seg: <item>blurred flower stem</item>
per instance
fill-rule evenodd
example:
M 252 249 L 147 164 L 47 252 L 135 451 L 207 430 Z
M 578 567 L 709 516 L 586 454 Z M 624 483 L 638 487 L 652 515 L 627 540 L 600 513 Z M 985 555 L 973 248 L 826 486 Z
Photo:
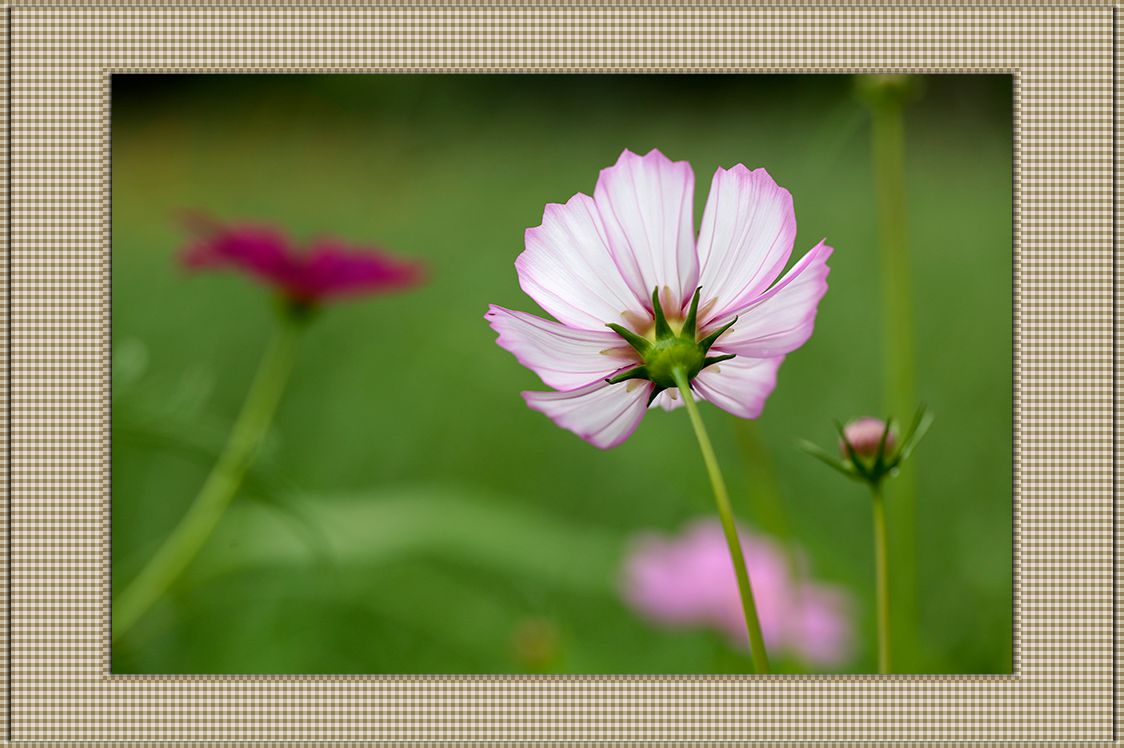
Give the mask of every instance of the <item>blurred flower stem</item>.
M 868 105 L 871 115 L 871 153 L 876 198 L 881 270 L 884 374 L 884 406 L 887 412 L 901 414 L 911 412 L 917 401 L 914 323 L 911 296 L 912 284 L 907 239 L 904 111 L 907 101 L 916 94 L 917 81 L 909 75 L 865 75 L 858 78 L 859 93 Z M 904 466 L 890 496 L 894 506 L 890 518 L 894 531 L 895 601 L 894 616 L 898 633 L 898 654 L 908 655 L 915 649 L 917 561 L 916 480 L 912 466 Z
M 752 660 L 757 673 L 766 674 L 770 672 L 769 662 L 749 576 L 725 482 L 718 465 L 716 456 L 702 420 L 685 372 L 677 366 L 672 373 L 685 405 L 703 457 L 715 497 L 720 518 L 734 568 L 746 624 Z
M 872 484 L 874 540 L 875 548 L 877 637 L 878 669 L 880 674 L 891 673 L 891 629 L 889 599 L 888 549 L 885 507 L 882 484 Z
M 749 493 L 750 502 L 763 531 L 785 544 L 791 572 L 798 571 L 795 554 L 792 550 L 794 535 L 792 524 L 783 500 L 776 472 L 768 451 L 759 433 L 759 427 L 754 421 L 739 419 L 736 423 L 737 440 L 743 456 L 744 467 L 752 489 Z
M 149 562 L 116 600 L 112 610 L 113 639 L 120 639 L 179 577 L 208 539 L 235 495 L 267 432 L 292 368 L 296 346 L 303 323 L 303 315 L 290 311 L 281 315 L 281 322 L 265 353 L 249 392 L 222 452 L 191 506 L 173 531 Z
M 750 486 L 749 501 L 762 529 L 781 544 L 789 574 L 795 579 L 800 578 L 805 571 L 801 564 L 792 523 L 783 498 L 775 467 L 765 444 L 759 434 L 759 426 L 754 420 L 739 420 L 736 426 L 738 442 L 743 456 L 743 462 Z M 799 595 L 802 589 L 798 588 L 792 594 Z

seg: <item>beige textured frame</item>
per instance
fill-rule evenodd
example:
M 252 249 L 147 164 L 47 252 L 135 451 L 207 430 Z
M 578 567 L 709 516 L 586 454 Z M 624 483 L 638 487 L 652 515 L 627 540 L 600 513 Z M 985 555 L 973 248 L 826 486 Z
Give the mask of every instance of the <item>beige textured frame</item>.
M 23 2 L 4 7 L 2 40 L 8 63 L 3 99 L 7 123 L 4 238 L 7 384 L 5 609 L 9 739 L 20 741 L 614 741 L 1110 741 L 1115 724 L 1114 235 L 1115 9 L 1111 3 L 748 3 L 496 2 L 471 4 L 440 0 L 429 3 L 165 5 Z M 1015 194 L 1015 672 L 1012 676 L 370 677 L 241 677 L 113 676 L 109 674 L 109 81 L 113 71 L 252 71 L 824 71 L 1010 72 L 1016 81 Z

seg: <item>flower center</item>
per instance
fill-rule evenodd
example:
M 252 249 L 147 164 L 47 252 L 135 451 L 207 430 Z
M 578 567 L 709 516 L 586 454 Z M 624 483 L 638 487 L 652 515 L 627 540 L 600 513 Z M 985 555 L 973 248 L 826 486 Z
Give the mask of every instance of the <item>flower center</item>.
M 618 324 L 607 325 L 630 345 L 639 355 L 643 363 L 635 368 L 621 372 L 607 380 L 611 384 L 634 379 L 645 379 L 654 383 L 651 399 L 665 389 L 674 389 L 678 386 L 677 375 L 682 374 L 689 383 L 706 367 L 735 356 L 731 354 L 710 357 L 707 353 L 717 338 L 734 324 L 736 318 L 703 338 L 697 338 L 697 320 L 700 289 L 696 289 L 686 319 L 670 322 L 664 315 L 657 288 L 652 297 L 654 324 L 643 336 Z

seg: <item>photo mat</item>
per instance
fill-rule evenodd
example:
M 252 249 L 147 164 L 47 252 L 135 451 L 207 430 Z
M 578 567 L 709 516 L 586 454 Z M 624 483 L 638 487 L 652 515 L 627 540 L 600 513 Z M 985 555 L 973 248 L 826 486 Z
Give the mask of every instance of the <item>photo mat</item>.
M 1112 414 L 1112 172 L 1088 165 L 1112 163 L 1113 7 L 1087 6 L 830 7 L 811 15 L 794 8 L 622 9 L 532 7 L 164 9 L 12 7 L 8 17 L 13 59 L 10 116 L 10 170 L 27 178 L 10 199 L 11 392 L 34 386 L 35 400 L 13 399 L 10 441 L 11 736 L 18 738 L 183 739 L 210 737 L 270 739 L 675 738 L 1107 739 L 1111 735 L 1113 583 Z M 1015 675 L 879 678 L 817 676 L 765 682 L 754 678 L 440 678 L 131 677 L 108 675 L 108 214 L 109 70 L 262 70 L 271 64 L 304 71 L 605 69 L 784 70 L 1011 73 L 1015 79 L 1015 451 Z M 38 89 L 36 60 L 48 60 L 68 87 Z M 293 705 L 328 702 L 338 711 L 294 717 Z M 180 46 L 172 40 L 187 29 L 212 41 L 203 47 Z M 1063 687 L 1082 696 L 1057 713 L 1053 694 Z M 694 21 L 692 36 L 673 44 L 666 29 Z M 596 721 L 572 706 L 574 698 L 601 703 Z M 156 42 L 138 43 L 137 27 L 160 29 Z M 63 166 L 87 175 L 79 188 L 61 176 Z M 165 706 L 164 716 L 141 716 L 154 699 Z M 893 709 L 904 697 L 917 706 L 908 714 Z M 1071 343 L 1057 332 L 1090 331 Z M 809 722 L 808 703 L 827 717 Z M 605 31 L 628 26 L 623 41 Z M 79 345 L 58 331 L 82 333 Z M 483 34 L 462 36 L 465 22 Z

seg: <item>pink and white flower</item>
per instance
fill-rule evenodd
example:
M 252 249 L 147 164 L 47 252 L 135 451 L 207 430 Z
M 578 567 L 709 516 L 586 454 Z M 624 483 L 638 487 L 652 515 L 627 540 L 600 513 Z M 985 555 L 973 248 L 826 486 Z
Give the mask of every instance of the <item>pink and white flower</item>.
M 690 523 L 678 537 L 649 532 L 641 533 L 633 542 L 623 565 L 622 594 L 631 607 L 643 616 L 660 625 L 671 628 L 710 628 L 724 633 L 734 645 L 745 649 L 747 643 L 745 623 L 734 571 L 721 524 L 717 520 L 703 519 Z M 854 652 L 853 600 L 842 588 L 811 581 L 802 568 L 793 569 L 782 547 L 768 538 L 739 530 L 766 646 L 773 655 L 788 652 L 809 665 L 837 666 L 846 662 Z
M 492 305 L 485 316 L 504 347 L 555 391 L 522 393 L 528 405 L 599 448 L 615 447 L 634 432 L 648 407 L 656 403 L 669 410 L 680 406 L 674 378 L 677 370 L 689 381 L 693 394 L 743 418 L 757 418 L 776 383 L 776 372 L 785 355 L 803 344 L 811 334 L 819 301 L 826 292 L 830 247 L 821 241 L 778 280 L 792 253 L 796 227 L 791 195 L 763 169 L 749 170 L 741 164 L 715 172 L 697 237 L 693 222 L 694 174 L 688 162 L 673 162 L 656 149 L 641 157 L 625 149 L 615 165 L 602 170 L 592 197 L 579 193 L 564 204 L 547 204 L 541 225 L 527 230 L 524 251 L 515 262 L 521 287 L 557 322 Z

